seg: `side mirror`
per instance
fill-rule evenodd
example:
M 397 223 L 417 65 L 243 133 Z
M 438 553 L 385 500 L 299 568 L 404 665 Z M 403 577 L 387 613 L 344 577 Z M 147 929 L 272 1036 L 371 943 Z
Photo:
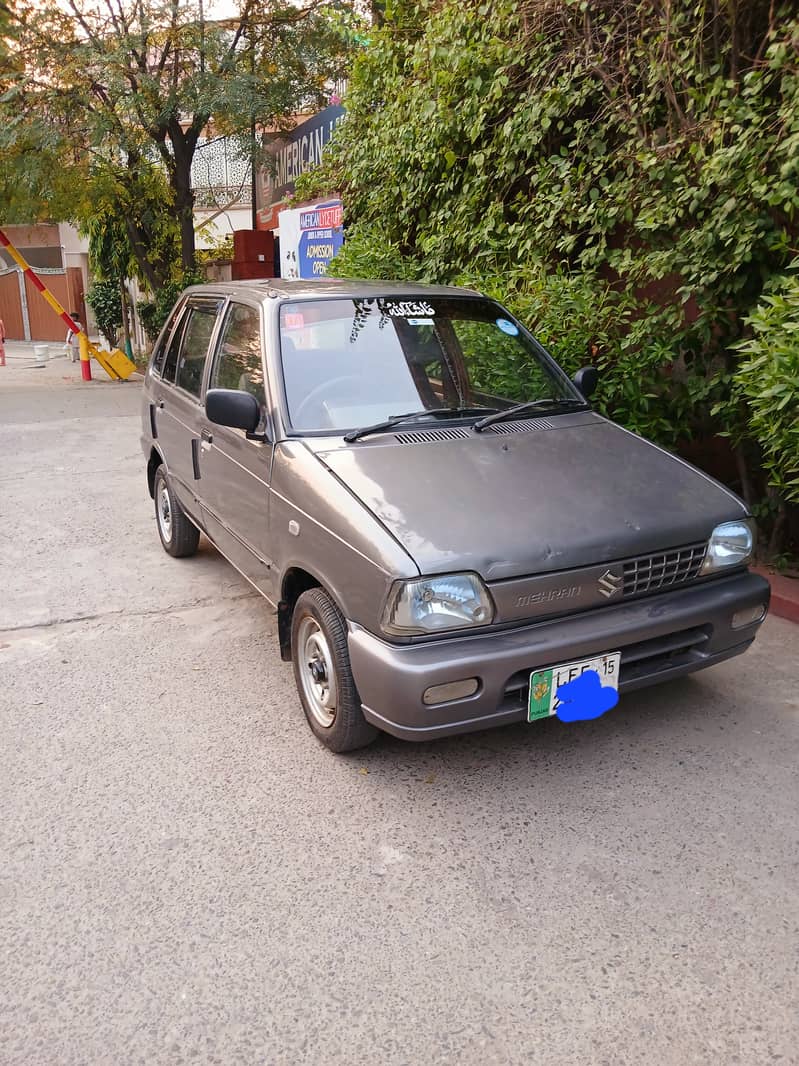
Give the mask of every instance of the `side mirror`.
M 599 376 L 598 371 L 594 366 L 586 366 L 577 371 L 572 380 L 574 384 L 580 392 L 586 399 L 595 392 Z
M 241 390 L 215 388 L 207 391 L 205 403 L 206 414 L 209 420 L 217 424 L 244 430 L 248 433 L 253 433 L 260 422 L 261 413 L 257 399 L 251 393 Z

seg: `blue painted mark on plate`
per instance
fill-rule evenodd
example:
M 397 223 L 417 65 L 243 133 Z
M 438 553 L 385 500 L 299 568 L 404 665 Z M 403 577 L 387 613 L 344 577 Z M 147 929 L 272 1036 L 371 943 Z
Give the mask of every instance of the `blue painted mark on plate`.
M 557 698 L 560 702 L 556 708 L 556 714 L 562 721 L 569 722 L 596 719 L 618 704 L 618 692 L 610 687 L 603 687 L 597 670 L 587 670 L 578 677 L 559 686 L 557 690 Z
M 498 318 L 496 322 L 497 327 L 503 332 L 510 336 L 518 336 L 519 331 L 518 327 L 512 322 L 503 318 Z

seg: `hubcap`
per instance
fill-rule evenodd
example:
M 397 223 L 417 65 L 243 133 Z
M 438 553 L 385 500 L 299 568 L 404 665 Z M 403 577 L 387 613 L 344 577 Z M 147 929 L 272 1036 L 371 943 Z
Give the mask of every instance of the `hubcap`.
M 172 534 L 172 521 L 171 508 L 169 494 L 166 484 L 162 481 L 159 489 L 156 508 L 159 526 L 162 536 L 166 542 L 170 542 Z
M 300 623 L 298 633 L 298 663 L 303 693 L 307 706 L 317 723 L 324 728 L 330 728 L 335 721 L 337 706 L 337 687 L 335 670 L 329 644 L 320 626 L 312 616 L 305 616 Z

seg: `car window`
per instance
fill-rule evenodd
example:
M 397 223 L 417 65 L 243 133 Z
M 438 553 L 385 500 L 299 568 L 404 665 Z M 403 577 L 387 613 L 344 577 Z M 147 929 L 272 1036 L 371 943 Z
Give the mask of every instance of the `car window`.
M 529 396 L 538 397 L 547 395 L 551 377 L 540 362 L 519 347 L 518 329 L 508 333 L 491 321 L 453 318 L 451 322 L 473 389 L 485 393 L 498 393 L 502 396 L 523 400 Z M 505 329 L 514 325 L 508 320 Z
M 187 319 L 184 307 L 178 325 L 174 330 L 170 339 L 168 334 L 165 339 L 163 369 L 158 368 L 163 380 L 174 384 L 179 352 Z
M 223 388 L 248 391 L 258 399 L 261 416 L 261 424 L 265 423 L 266 403 L 261 338 L 261 315 L 258 309 L 243 304 L 231 303 L 225 316 L 209 384 L 209 388 Z
M 163 372 L 167 352 L 171 335 L 173 334 L 175 325 L 181 316 L 183 308 L 181 305 L 171 313 L 168 326 L 163 332 L 157 345 L 154 349 L 152 355 L 152 370 L 160 376 Z
M 191 306 L 184 332 L 177 371 L 176 384 L 199 398 L 201 387 L 204 367 L 217 317 L 221 304 L 217 303 Z
M 281 366 L 291 428 L 304 432 L 343 431 L 420 409 L 476 407 L 494 410 L 509 408 L 515 401 L 578 400 L 578 396 L 565 374 L 500 306 L 481 297 L 429 295 L 402 297 L 395 296 L 287 302 L 280 309 Z
M 167 348 L 166 341 L 168 339 L 168 335 L 164 338 L 163 338 L 160 344 L 153 353 L 152 360 L 152 367 L 153 371 L 161 376 Z

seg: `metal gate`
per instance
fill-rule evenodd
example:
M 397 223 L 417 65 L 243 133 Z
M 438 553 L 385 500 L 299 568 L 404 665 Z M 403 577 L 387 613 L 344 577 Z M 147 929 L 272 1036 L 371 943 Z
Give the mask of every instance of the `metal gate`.
M 9 340 L 46 341 L 64 341 L 66 332 L 63 322 L 48 304 L 42 300 L 28 279 L 17 268 L 0 271 L 0 316 L 4 323 L 6 335 Z M 45 269 L 39 268 L 38 273 L 47 278 L 46 282 L 55 297 L 70 311 L 77 311 L 83 323 L 87 322 L 83 288 L 83 277 L 80 267 L 69 267 L 65 270 Z

